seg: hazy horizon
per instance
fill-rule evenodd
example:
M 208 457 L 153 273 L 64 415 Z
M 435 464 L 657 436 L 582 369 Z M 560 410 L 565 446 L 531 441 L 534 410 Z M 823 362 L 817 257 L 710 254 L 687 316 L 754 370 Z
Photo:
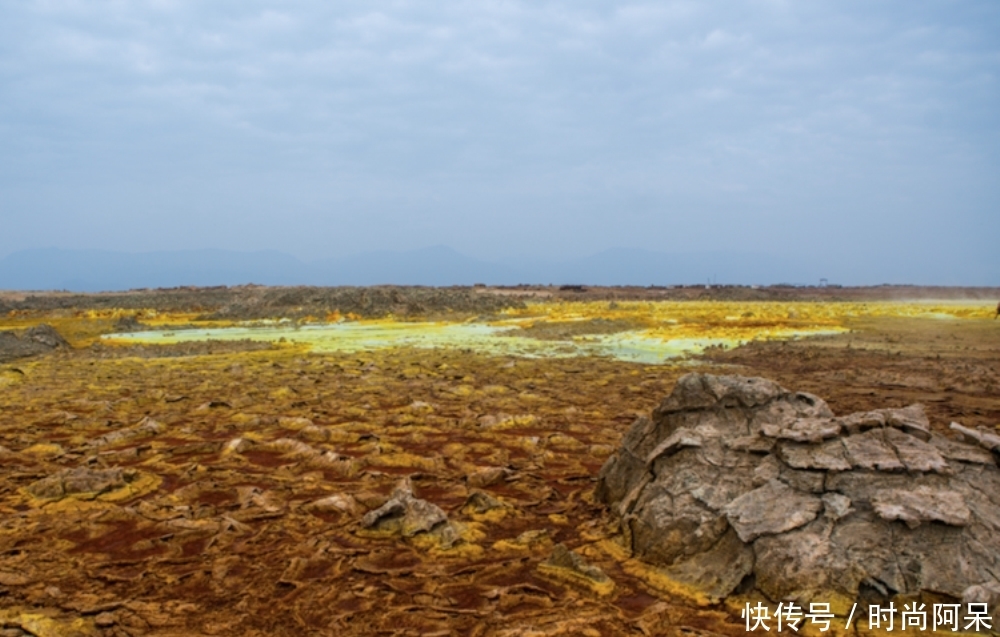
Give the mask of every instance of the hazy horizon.
M 953 280 L 939 274 L 935 280 L 879 278 L 868 275 L 842 276 L 845 272 L 819 267 L 814 263 L 745 252 L 698 252 L 670 254 L 632 249 L 610 249 L 578 259 L 485 261 L 444 246 L 433 246 L 409 251 L 379 251 L 305 261 L 279 251 L 239 252 L 212 249 L 131 253 L 96 250 L 39 249 L 22 251 L 0 259 L 0 290 L 62 290 L 88 292 L 151 288 L 253 284 L 268 285 L 472 285 L 563 284 L 648 286 L 653 285 L 831 285 L 846 286 L 903 285 L 995 287 L 986 276 L 977 281 Z

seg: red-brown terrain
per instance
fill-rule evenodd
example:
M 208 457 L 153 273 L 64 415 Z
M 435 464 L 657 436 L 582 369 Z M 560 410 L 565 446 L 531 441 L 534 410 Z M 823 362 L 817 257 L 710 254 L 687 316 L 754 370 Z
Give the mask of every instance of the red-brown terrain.
M 643 365 L 604 359 L 519 359 L 448 350 L 385 350 L 354 354 L 313 354 L 294 346 L 227 343 L 121 347 L 92 345 L 94 335 L 114 330 L 114 321 L 81 315 L 86 308 L 129 307 L 121 298 L 7 295 L 3 328 L 50 322 L 72 346 L 0 364 L 0 635 L 634 635 L 744 635 L 738 611 L 725 605 L 705 606 L 653 586 L 607 547 L 615 529 L 593 495 L 595 476 L 635 417 L 652 411 L 682 374 L 695 370 L 763 376 L 825 398 L 836 414 L 923 402 L 935 430 L 945 431 L 952 420 L 969 427 L 1000 428 L 1000 320 L 869 317 L 852 322 L 846 334 L 782 342 L 759 342 L 672 365 Z M 465 290 L 455 307 L 413 292 L 355 298 L 339 311 L 379 313 L 379 303 L 420 313 L 485 313 L 532 296 L 611 299 L 717 295 L 819 300 L 959 295 L 951 290 L 881 289 L 785 289 L 565 290 Z M 309 295 L 268 302 L 266 289 L 253 289 L 254 303 L 241 304 L 226 291 L 209 292 L 224 299 L 198 298 L 198 291 L 152 292 L 131 306 L 255 319 L 261 311 L 320 315 L 331 308 Z M 364 514 L 383 506 L 406 477 L 415 497 L 440 507 L 457 535 L 452 544 L 432 535 L 363 527 Z M 605 572 L 615 585 L 610 595 L 553 575 L 542 566 L 560 543 Z M 992 308 L 991 290 L 965 291 Z

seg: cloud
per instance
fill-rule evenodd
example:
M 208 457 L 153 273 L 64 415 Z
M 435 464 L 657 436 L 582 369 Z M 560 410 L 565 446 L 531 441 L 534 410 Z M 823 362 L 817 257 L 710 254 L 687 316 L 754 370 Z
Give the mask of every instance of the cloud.
M 738 247 L 747 241 L 778 252 L 822 250 L 832 258 L 861 244 L 873 265 L 895 258 L 925 268 L 909 249 L 884 245 L 894 226 L 923 249 L 947 237 L 948 250 L 968 261 L 987 258 L 985 235 L 1000 236 L 995 175 L 1000 164 L 1000 45 L 995 35 L 1000 9 L 990 1 L 909 4 L 745 2 L 720 7 L 692 2 L 593 2 L 493 0 L 428 4 L 402 0 L 334 3 L 300 0 L 278 6 L 252 1 L 65 2 L 53 0 L 9 5 L 0 32 L 0 218 L 11 230 L 0 237 L 0 254 L 31 246 L 163 249 L 199 247 L 280 249 L 302 256 L 447 243 L 489 256 L 510 250 L 576 256 L 620 245 L 665 250 Z M 795 238 L 821 231 L 825 245 L 805 248 Z

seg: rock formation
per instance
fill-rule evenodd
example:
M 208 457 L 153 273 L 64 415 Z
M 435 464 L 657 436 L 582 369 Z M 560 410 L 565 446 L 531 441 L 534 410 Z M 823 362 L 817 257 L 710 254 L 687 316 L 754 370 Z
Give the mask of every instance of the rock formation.
M 68 496 L 75 496 L 85 499 L 92 499 L 116 491 L 124 489 L 132 483 L 136 482 L 143 476 L 135 469 L 123 469 L 118 467 L 103 469 L 80 466 L 73 468 L 65 469 L 32 483 L 25 488 L 26 492 L 36 498 L 44 500 L 58 500 Z
M 17 359 L 45 353 L 55 350 L 69 347 L 67 341 L 53 328 L 46 324 L 41 324 L 23 331 L 0 331 L 0 363 L 8 362 Z
M 649 418 L 639 417 L 600 473 L 596 496 L 611 507 L 632 553 L 670 578 L 715 599 L 754 590 L 775 601 L 829 601 L 842 609 L 854 602 L 929 592 L 969 601 L 987 591 L 1000 591 L 1000 474 L 992 448 L 1000 448 L 1000 437 L 954 426 L 966 438 L 963 442 L 932 432 L 921 405 L 835 417 L 823 400 L 808 393 L 789 391 L 764 378 L 691 374 L 684 376 Z
M 444 511 L 434 504 L 415 497 L 409 479 L 404 479 L 394 490 L 389 500 L 382 506 L 365 514 L 361 522 L 362 530 L 376 536 L 401 536 L 405 538 L 411 538 L 420 534 L 432 535 L 439 545 L 446 548 L 453 546 L 460 539 L 458 530 L 450 523 Z

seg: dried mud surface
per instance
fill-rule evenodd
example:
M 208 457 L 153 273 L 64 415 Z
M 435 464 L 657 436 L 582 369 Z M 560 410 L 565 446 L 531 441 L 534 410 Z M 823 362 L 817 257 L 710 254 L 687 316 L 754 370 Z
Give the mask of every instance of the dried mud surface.
M 637 415 L 649 413 L 686 371 L 759 374 L 826 398 L 836 414 L 923 402 L 935 429 L 954 421 L 994 429 L 1000 422 L 997 385 L 1000 321 L 878 318 L 858 321 L 849 334 L 783 343 L 757 343 L 677 365 L 648 366 L 602 359 L 524 360 L 439 350 L 387 350 L 358 354 L 313 355 L 290 345 L 248 352 L 238 347 L 149 354 L 157 348 L 80 347 L 0 366 L 0 629 L 38 635 L 746 635 L 736 608 L 700 605 L 657 587 L 615 552 L 610 520 L 592 495 L 597 473 Z M 364 516 L 387 503 L 400 480 L 409 476 L 415 497 L 440 507 L 459 537 L 451 545 L 425 533 L 402 535 L 362 528 Z M 613 581 L 613 591 L 558 576 L 557 564 L 582 558 Z M 80 335 L 114 326 L 81 328 Z M 59 331 L 73 330 L 66 318 Z
M 917 402 L 924 404 L 933 427 L 943 432 L 954 419 L 967 426 L 993 428 L 1000 424 L 1000 320 L 978 319 L 962 320 L 886 317 L 874 319 L 848 321 L 849 333 L 784 342 L 754 342 L 733 350 L 709 352 L 702 358 L 707 362 L 732 366 L 731 370 L 772 378 L 782 384 L 823 396 L 835 413 L 842 414 L 878 407 L 902 407 Z

